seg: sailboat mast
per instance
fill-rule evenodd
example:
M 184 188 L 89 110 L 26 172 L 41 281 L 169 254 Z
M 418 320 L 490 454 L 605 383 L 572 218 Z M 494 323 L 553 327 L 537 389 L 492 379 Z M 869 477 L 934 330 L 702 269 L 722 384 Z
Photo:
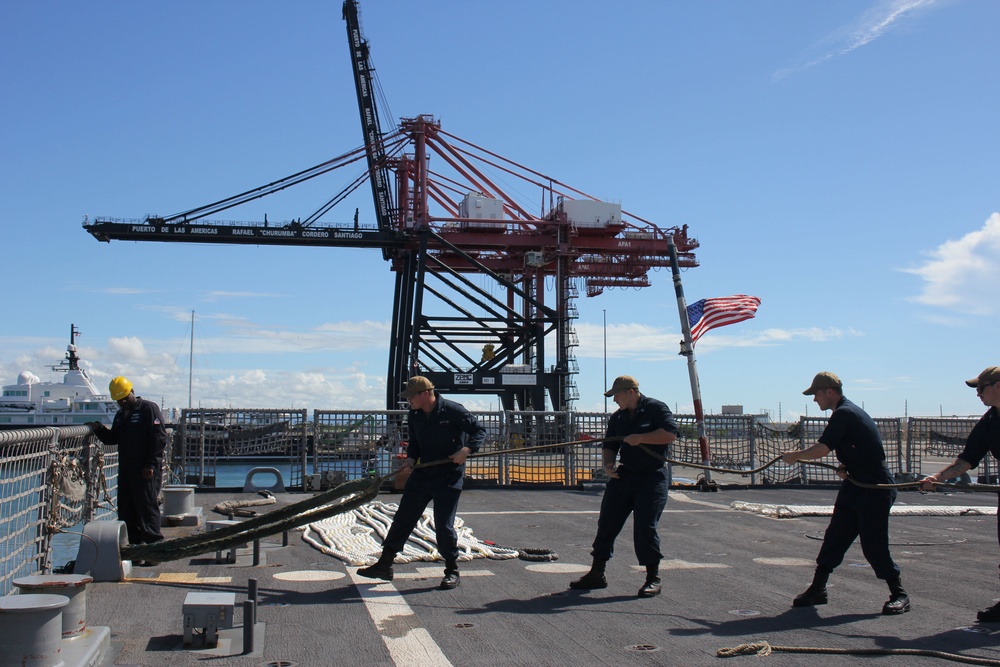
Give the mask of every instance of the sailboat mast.
M 193 355 L 194 331 L 195 311 L 192 309 L 191 320 L 191 329 L 189 353 L 189 392 L 188 409 L 192 409 L 192 396 L 193 374 Z

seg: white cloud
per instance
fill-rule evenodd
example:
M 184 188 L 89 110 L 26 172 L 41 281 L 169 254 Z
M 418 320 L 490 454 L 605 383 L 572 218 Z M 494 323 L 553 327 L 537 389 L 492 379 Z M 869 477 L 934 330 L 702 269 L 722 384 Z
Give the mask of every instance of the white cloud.
M 805 327 L 789 329 L 770 328 L 758 331 L 749 330 L 739 331 L 739 327 L 746 326 L 750 322 L 714 329 L 705 334 L 696 344 L 696 353 L 734 347 L 767 347 L 800 341 L 816 343 L 848 337 L 864 336 L 863 332 L 853 329 L 844 330 L 837 327 Z M 649 361 L 660 361 L 678 357 L 682 334 L 677 330 L 672 330 L 641 324 L 620 324 L 607 326 L 607 359 L 626 359 L 637 358 Z M 576 327 L 580 344 L 575 356 L 593 358 L 604 356 L 604 326 L 584 323 Z
M 943 0 L 880 0 L 870 9 L 860 16 L 856 22 L 838 30 L 821 42 L 816 48 L 822 49 L 821 55 L 809 58 L 805 64 L 790 67 L 780 70 L 773 75 L 776 80 L 792 73 L 810 68 L 837 57 L 849 53 L 870 43 L 883 35 L 895 25 L 920 11 L 941 3 Z
M 929 259 L 920 266 L 902 271 L 920 276 L 924 282 L 922 293 L 910 301 L 971 315 L 992 315 L 997 313 L 996 287 L 1000 282 L 1000 213 L 995 212 L 986 221 L 982 229 L 967 234 L 959 239 L 947 241 L 935 249 L 926 253 Z
M 147 362 L 148 355 L 143 342 L 136 337 L 125 337 L 121 338 L 113 337 L 108 339 L 108 350 L 111 355 L 119 360 L 135 364 L 142 364 Z

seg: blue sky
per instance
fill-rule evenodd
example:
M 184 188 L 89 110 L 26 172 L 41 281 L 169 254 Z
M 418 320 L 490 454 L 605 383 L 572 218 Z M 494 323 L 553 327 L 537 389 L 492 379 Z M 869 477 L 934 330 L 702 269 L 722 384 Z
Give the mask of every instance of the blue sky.
M 683 273 L 687 300 L 745 292 L 763 299 L 756 319 L 707 333 L 695 347 L 706 412 L 732 403 L 788 420 L 819 411 L 801 392 L 818 370 L 840 374 L 848 396 L 877 416 L 977 414 L 984 408 L 962 381 L 1000 360 L 992 338 L 1000 308 L 1000 74 L 1000 4 L 991 0 L 675 1 L 512 0 L 506 3 L 361 1 L 363 27 L 392 118 L 433 114 L 446 130 L 666 227 L 685 224 L 700 241 L 699 266 Z M 362 143 L 340 1 L 169 3 L 43 1 L 0 5 L 0 121 L 0 206 L 5 232 L 0 328 L 0 380 L 7 385 L 23 370 L 57 380 L 45 367 L 62 358 L 71 322 L 81 328 L 80 351 L 100 387 L 116 374 L 127 374 L 141 394 L 171 407 L 187 407 L 191 310 L 196 312 L 193 405 L 341 409 L 382 408 L 394 280 L 379 251 L 141 243 L 99 243 L 80 227 L 84 215 L 126 218 L 173 214 L 275 180 L 355 148 Z M 670 273 L 658 271 L 643 291 L 612 290 L 578 301 L 579 410 L 604 409 L 605 335 L 607 375 L 636 374 L 643 391 L 689 413 L 692 403 Z M 311 214 L 340 184 L 311 182 L 225 219 L 282 221 Z M 324 221 L 375 220 L 365 193 Z M 487 410 L 482 397 L 465 403 Z

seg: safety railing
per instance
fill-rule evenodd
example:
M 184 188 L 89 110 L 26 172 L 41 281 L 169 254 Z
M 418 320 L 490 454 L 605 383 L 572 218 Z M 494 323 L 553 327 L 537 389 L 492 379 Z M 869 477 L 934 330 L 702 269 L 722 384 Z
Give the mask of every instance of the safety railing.
M 939 418 L 912 418 L 908 420 L 905 439 L 906 443 L 907 470 L 914 473 L 934 473 L 943 467 L 942 463 L 947 463 L 957 458 L 964 448 L 967 437 L 979 418 L 941 417 Z M 975 481 L 985 484 L 997 484 L 998 472 L 997 461 L 991 456 L 987 456 L 974 472 L 976 479 L 969 477 L 968 481 Z
M 202 409 L 183 409 L 172 439 L 171 469 L 175 478 L 183 483 L 201 486 L 230 486 L 234 484 L 220 483 L 219 461 L 256 461 L 265 466 L 278 461 L 284 462 L 290 477 L 284 481 L 292 487 L 302 488 L 308 464 L 308 437 L 307 410 L 281 409 Z
M 184 411 L 176 431 L 172 461 L 182 481 L 207 486 L 226 486 L 215 479 L 221 462 L 236 468 L 283 461 L 289 468 L 289 488 L 304 488 L 307 476 L 332 475 L 331 479 L 352 479 L 362 476 L 384 476 L 395 471 L 405 454 L 408 435 L 406 411 L 316 411 L 307 423 L 305 411 L 200 409 Z M 603 479 L 600 440 L 607 428 L 608 413 L 570 412 L 492 411 L 475 413 L 488 432 L 479 456 L 467 462 L 469 483 L 502 486 L 541 484 L 573 486 Z M 809 447 L 819 439 L 828 421 L 826 417 L 803 417 L 793 424 L 774 425 L 749 415 L 709 415 L 704 421 L 712 466 L 737 472 L 753 470 L 787 451 Z M 890 471 L 897 476 L 919 475 L 928 457 L 936 467 L 945 453 L 952 458 L 959 453 L 976 418 L 876 418 Z M 761 472 L 729 477 L 726 482 L 757 484 L 838 483 L 834 470 L 798 463 L 790 466 L 779 461 Z M 693 415 L 675 415 L 680 433 L 668 452 L 671 459 L 694 465 L 703 464 L 696 421 Z M 988 457 L 980 469 L 980 479 L 992 484 L 996 482 L 996 462 Z M 573 445 L 537 449 L 566 442 Z
M 113 517 L 117 483 L 117 448 L 103 445 L 93 436 L 89 425 L 58 428 L 46 427 L 0 431 L 0 595 L 10 594 L 14 578 L 51 571 L 53 539 L 59 532 L 85 522 Z

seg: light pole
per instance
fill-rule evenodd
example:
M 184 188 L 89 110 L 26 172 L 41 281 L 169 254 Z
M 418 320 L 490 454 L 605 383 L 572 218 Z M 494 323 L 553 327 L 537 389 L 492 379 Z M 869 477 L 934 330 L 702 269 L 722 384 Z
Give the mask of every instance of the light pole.
M 604 361 L 604 387 L 606 391 L 608 385 L 607 372 L 607 324 L 606 309 L 603 309 L 603 341 L 604 347 L 603 351 Z M 607 413 L 608 409 L 608 397 L 605 395 L 604 404 L 604 412 Z

